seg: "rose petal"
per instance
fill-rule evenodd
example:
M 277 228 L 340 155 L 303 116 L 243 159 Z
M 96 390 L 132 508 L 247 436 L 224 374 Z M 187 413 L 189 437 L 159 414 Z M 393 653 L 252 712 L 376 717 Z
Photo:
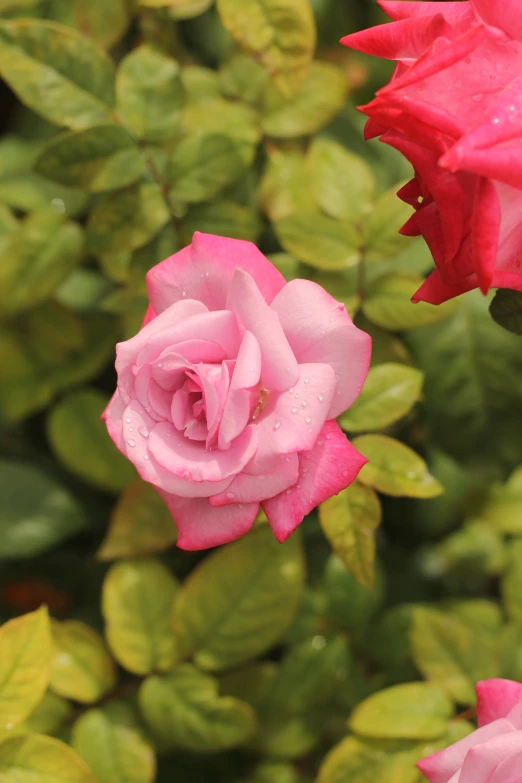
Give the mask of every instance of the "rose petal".
M 522 752 L 522 732 L 513 731 L 512 733 L 497 736 L 470 749 L 464 760 L 460 774 L 459 783 L 477 783 L 477 781 L 486 781 L 490 783 L 492 775 L 498 767 L 500 762 L 507 757 L 514 755 L 520 756 Z M 510 783 L 505 777 L 501 783 Z M 519 768 L 518 772 L 519 776 L 522 770 Z
M 475 288 L 478 283 L 476 275 L 472 275 L 463 279 L 458 283 L 451 285 L 444 282 L 439 271 L 434 270 L 416 292 L 412 298 L 412 302 L 417 302 L 424 301 L 431 304 L 436 305 L 440 304 Z
M 179 532 L 177 544 L 181 549 L 195 551 L 224 544 L 239 538 L 250 530 L 257 515 L 259 507 L 258 503 L 228 505 L 221 508 L 212 507 L 207 499 L 185 499 L 166 493 L 160 492 L 173 517 Z
M 254 475 L 244 472 L 236 476 L 226 490 L 209 498 L 210 503 L 216 507 L 239 502 L 246 503 L 262 501 L 277 495 L 297 483 L 299 472 L 299 459 L 296 453 L 273 459 L 273 468 L 271 472 Z
M 106 424 L 108 432 L 114 443 L 121 452 L 126 456 L 126 451 L 123 439 L 122 425 L 123 415 L 126 406 L 117 390 L 116 390 L 107 406 L 102 414 L 101 418 Z
M 242 268 L 252 276 L 266 301 L 270 302 L 286 281 L 281 274 L 252 243 L 241 240 L 215 236 L 196 232 L 193 238 L 192 245 L 182 250 L 151 269 L 147 276 L 147 286 L 150 300 L 156 312 L 161 313 L 173 303 L 185 297 L 195 299 L 202 302 L 211 310 L 224 310 L 229 289 L 235 269 Z
M 472 243 L 473 259 L 480 287 L 484 295 L 488 292 L 494 273 L 499 243 L 500 229 L 502 219 L 499 200 L 495 186 L 492 182 L 484 178 L 480 178 L 477 183 L 472 226 Z
M 298 365 L 277 315 L 268 305 L 252 277 L 240 268 L 235 270 L 227 300 L 227 308 L 234 312 L 244 328 L 252 333 L 257 339 L 261 352 L 261 371 L 262 383 L 266 388 L 284 391 L 296 382 L 298 375 Z
M 469 3 L 447 1 L 442 3 L 416 0 L 378 0 L 378 4 L 392 20 L 396 21 L 424 16 L 431 16 L 435 14 L 442 14 L 449 23 L 453 25 L 465 21 L 469 21 L 473 18 L 473 14 L 469 7 Z
M 342 38 L 340 42 L 344 45 L 367 54 L 394 60 L 414 60 L 421 56 L 434 40 L 442 35 L 451 36 L 451 30 L 441 13 L 419 18 L 405 19 L 392 24 L 383 24 L 351 34 Z
M 329 421 L 324 426 L 313 448 L 308 452 L 304 452 L 299 455 L 300 468 L 298 481 L 294 488 L 263 502 L 262 506 L 277 539 L 283 542 L 309 513 L 318 505 L 347 487 L 354 481 L 367 459 L 353 447 L 335 421 Z
M 371 355 L 371 339 L 369 335 L 355 327 L 344 306 L 333 298 L 320 286 L 308 280 L 293 280 L 285 286 L 272 303 L 272 308 L 278 315 L 293 352 L 300 364 L 317 362 L 329 364 L 338 378 L 336 394 L 333 398 L 326 418 L 334 418 L 347 409 L 358 396 L 367 377 Z M 325 394 L 326 384 L 318 392 Z
M 498 0 L 470 0 L 470 5 L 474 10 L 478 19 L 482 21 L 486 24 L 494 26 L 502 30 L 510 37 L 522 41 L 522 9 L 519 0 L 501 0 L 500 4 Z
M 234 438 L 238 436 L 247 424 L 252 414 L 253 393 L 252 389 L 258 386 L 261 375 L 261 352 L 258 341 L 249 330 L 245 331 L 233 372 L 219 428 L 218 445 L 220 449 L 227 449 Z

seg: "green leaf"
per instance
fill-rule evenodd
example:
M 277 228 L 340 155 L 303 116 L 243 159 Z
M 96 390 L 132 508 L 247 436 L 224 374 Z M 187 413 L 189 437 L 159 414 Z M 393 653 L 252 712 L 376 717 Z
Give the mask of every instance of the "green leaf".
M 69 470 L 89 483 L 107 490 L 117 492 L 126 487 L 135 476 L 135 469 L 118 451 L 107 434 L 106 426 L 99 418 L 110 400 L 97 390 L 85 388 L 67 395 L 51 412 L 47 422 L 48 438 L 56 455 Z
M 45 176 L 62 184 L 83 189 L 92 192 L 99 192 L 117 189 L 131 184 L 141 177 L 144 165 L 142 154 L 130 136 L 124 129 L 114 125 L 97 125 L 79 132 L 68 132 L 53 139 L 44 147 L 35 165 L 36 171 Z
M 231 201 L 219 200 L 210 203 L 191 206 L 183 221 L 180 237 L 184 244 L 190 244 L 195 230 L 208 233 L 255 242 L 261 230 L 261 224 L 257 213 L 249 208 Z
M 109 528 L 97 554 L 99 560 L 110 560 L 145 555 L 166 550 L 175 544 L 177 539 L 177 530 L 171 515 L 157 491 L 149 484 L 141 480 L 135 480 L 121 495 L 112 513 Z
M 20 462 L 0 461 L 1 484 L 0 495 L 0 560 L 34 557 L 44 552 L 63 541 L 75 535 L 86 527 L 86 519 L 82 509 L 73 496 L 56 481 L 33 466 Z
M 418 276 L 402 274 L 392 274 L 380 277 L 367 286 L 367 294 L 362 305 L 363 312 L 368 319 L 382 328 L 395 331 L 413 329 L 435 323 L 454 313 L 457 305 L 451 300 L 441 305 L 435 306 L 424 302 L 412 303 L 410 299 L 424 280 Z
M 512 415 L 522 404 L 522 355 L 519 338 L 496 326 L 488 312 L 488 300 L 477 290 L 458 298 L 458 308 L 454 317 L 430 327 L 408 335 L 408 342 L 414 354 L 416 363 L 426 374 L 425 391 L 426 407 L 434 439 L 444 446 L 448 453 L 460 459 L 476 457 L 479 452 L 497 466 L 501 463 L 513 466 L 522 462 L 520 446 L 522 435 L 518 418 Z M 488 442 L 487 454 L 483 450 L 484 438 Z
M 498 662 L 494 650 L 495 640 L 472 628 L 457 618 L 447 614 L 424 609 L 417 609 L 414 614 L 414 622 L 411 638 L 413 655 L 416 666 L 426 678 L 440 687 L 459 704 L 470 705 L 475 703 L 474 685 L 477 681 L 499 676 Z
M 101 710 L 92 709 L 80 717 L 74 724 L 72 735 L 72 746 L 81 757 L 86 761 L 101 783 L 152 783 L 155 779 L 156 767 L 154 751 L 149 743 L 145 742 L 139 734 L 130 728 L 113 723 Z
M 269 156 L 260 187 L 259 195 L 261 207 L 272 222 L 280 220 L 294 213 L 310 213 L 316 209 L 313 193 L 309 185 L 304 156 L 300 152 L 275 149 L 269 150 Z
M 289 763 L 281 763 L 269 761 L 261 761 L 250 776 L 240 779 L 239 783 L 298 783 L 297 773 L 293 765 Z
M 522 292 L 509 289 L 498 289 L 490 305 L 490 312 L 493 320 L 505 329 L 517 335 L 522 335 Z
M 29 9 L 33 7 L 38 4 L 40 0 L 0 0 L 0 13 L 7 13 Z
M 64 223 L 62 216 L 49 210 L 34 213 L 21 222 L 16 229 L 0 238 L 0 253 L 9 260 L 9 264 L 3 264 L 0 271 L 0 307 L 4 317 L 9 316 L 33 306 L 49 297 L 78 261 L 83 247 L 83 237 L 81 229 L 77 224 L 69 222 Z
M 421 397 L 423 378 L 423 373 L 416 369 L 405 365 L 393 363 L 384 363 L 370 369 L 369 374 L 359 397 L 352 405 L 349 410 L 340 417 L 339 422 L 343 428 L 351 432 L 370 431 L 384 429 L 397 421 L 406 415 Z
M 380 570 L 377 570 L 374 581 L 372 572 L 372 586 L 365 586 L 359 583 L 354 575 L 337 555 L 333 554 L 328 559 L 324 574 L 327 603 L 326 613 L 329 621 L 339 628 L 350 632 L 356 632 L 362 628 L 366 627 L 379 608 L 383 601 L 384 594 L 383 579 Z
M 395 256 L 412 243 L 411 238 L 398 234 L 399 230 L 413 214 L 411 206 L 401 201 L 396 195 L 401 183 L 397 183 L 394 187 L 382 194 L 374 204 L 373 209 L 367 210 L 367 215 L 362 224 L 365 249 L 365 256 L 368 261 L 387 261 Z
M 487 496 L 484 507 L 479 510 L 479 517 L 492 525 L 498 532 L 510 535 L 522 535 L 522 467 L 515 470 L 505 484 L 497 483 L 493 485 Z
M 184 95 L 178 62 L 157 49 L 145 44 L 134 49 L 124 57 L 119 66 L 116 79 L 117 111 L 122 122 L 140 139 L 153 143 L 161 143 L 170 139 L 175 135 L 180 118 Z
M 23 103 L 52 123 L 78 130 L 103 122 L 111 121 L 111 110 L 114 106 L 114 76 L 112 62 L 85 37 L 73 29 L 48 21 L 28 19 L 0 22 L 0 74 Z
M 52 621 L 52 633 L 54 648 L 54 655 L 51 669 L 50 686 L 54 692 L 63 697 L 87 704 L 94 703 L 114 687 L 116 676 L 114 664 L 101 637 L 91 628 L 83 623 L 73 620 L 61 622 Z
M 152 183 L 143 183 L 131 186 L 123 190 L 103 195 L 98 199 L 89 217 L 87 228 L 87 239 L 88 249 L 94 254 L 137 249 L 146 245 L 169 220 L 170 215 L 159 187 Z
M 35 734 L 35 735 L 9 737 L 0 742 L 0 779 L 20 783 L 101 783 L 75 751 L 62 742 L 53 738 Z
M 186 136 L 210 135 L 225 135 L 235 142 L 246 165 L 253 165 L 257 145 L 261 138 L 261 129 L 258 113 L 251 107 L 242 103 L 229 101 L 222 98 L 214 98 L 197 102 L 191 102 L 185 105 L 182 115 L 182 127 Z
M 224 26 L 239 46 L 263 66 L 278 89 L 289 98 L 306 76 L 314 52 L 316 37 L 314 17 L 308 0 L 243 0 L 240 6 L 233 0 L 217 0 L 217 9 Z
M 67 701 L 51 691 L 47 691 L 35 709 L 25 721 L 17 726 L 17 732 L 45 734 L 57 734 L 61 729 L 66 719 L 72 710 L 72 705 Z
M 378 497 L 372 489 L 355 481 L 351 486 L 325 501 L 319 508 L 319 518 L 324 533 L 336 553 L 362 586 L 371 588 L 374 580 L 374 570 L 375 548 L 374 532 L 381 522 L 381 507 Z
M 346 97 L 347 83 L 342 69 L 325 62 L 313 61 L 303 82 L 292 99 L 283 96 L 275 86 L 269 85 L 264 92 L 262 107 L 262 126 L 266 135 L 278 138 L 291 138 L 313 134 L 329 123 L 342 107 Z
M 353 444 L 369 461 L 362 469 L 357 479 L 363 483 L 387 495 L 421 498 L 434 498 L 443 492 L 443 488 L 437 480 L 429 473 L 426 463 L 417 454 L 404 444 L 392 438 L 382 435 L 363 435 L 354 440 Z
M 446 732 L 448 720 L 453 715 L 453 704 L 443 691 L 430 683 L 412 682 L 385 689 L 371 696 L 361 703 L 351 715 L 349 724 L 352 731 L 364 737 L 380 739 L 404 739 L 431 740 L 439 738 Z
M 503 602 L 506 612 L 510 618 L 520 622 L 522 618 L 522 603 L 521 599 L 522 579 L 522 540 L 517 539 L 511 543 L 509 551 L 507 568 L 501 582 L 501 589 Z
M 498 576 L 502 571 L 505 564 L 505 552 L 504 543 L 500 533 L 480 519 L 468 521 L 460 528 L 438 544 L 424 553 L 422 559 L 425 573 L 439 576 L 453 571 L 473 577 L 480 576 Z
M 48 613 L 46 607 L 42 607 L 36 611 L 6 622 L 0 629 L 0 728 L 10 729 L 27 718 L 41 700 L 49 682 L 52 649 Z M 1 767 L 1 750 L 0 752 L 0 771 Z
M 168 8 L 174 19 L 188 19 L 201 14 L 210 8 L 215 0 L 139 0 L 139 4 L 144 7 L 155 8 Z
M 419 783 L 419 773 L 415 765 L 419 755 L 409 744 L 402 743 L 373 743 L 363 742 L 354 737 L 348 737 L 330 751 L 320 769 L 316 783 L 366 783 Z
M 364 160 L 333 140 L 323 137 L 318 137 L 312 141 L 307 157 L 307 165 L 310 187 L 319 206 L 326 214 L 334 218 L 353 221 L 371 211 L 375 187 L 375 181 L 371 168 Z
M 300 538 L 295 534 L 282 545 L 277 543 L 268 525 L 261 525 L 246 536 L 220 549 L 208 557 L 192 572 L 179 591 L 174 602 L 173 624 L 177 653 L 180 659 L 192 654 L 197 665 L 209 670 L 217 671 L 235 666 L 264 652 L 276 642 L 290 623 L 297 609 L 301 596 L 304 573 Z
M 297 258 L 315 268 L 327 271 L 342 270 L 355 265 L 360 261 L 361 256 L 358 247 L 358 240 L 354 227 L 346 223 L 342 223 L 320 213 L 303 213 L 299 212 L 288 216 L 276 222 L 274 228 L 282 247 Z
M 267 82 L 267 75 L 263 67 L 249 57 L 239 52 L 234 52 L 219 70 L 219 84 L 224 95 L 229 98 L 240 100 L 253 105 L 257 105 L 261 97 L 262 92 Z
M 85 35 L 91 39 L 103 49 L 110 49 L 120 41 L 129 26 L 130 20 L 129 8 L 126 0 L 113 0 L 108 4 L 103 0 L 74 0 L 74 21 L 77 28 Z
M 151 676 L 140 686 L 139 701 L 142 712 L 154 738 L 164 747 L 169 748 L 176 745 L 198 752 L 212 752 L 242 745 L 253 732 L 255 725 L 255 714 L 249 705 L 233 697 L 219 697 L 217 681 L 187 663 L 170 674 L 162 677 Z
M 172 605 L 178 586 L 168 569 L 158 561 L 149 559 L 121 562 L 112 566 L 105 579 L 103 587 L 102 609 L 106 624 L 106 637 L 114 656 L 123 667 L 134 673 L 142 675 L 157 671 L 167 671 L 171 666 L 174 655 L 174 637 L 170 627 Z
M 239 179 L 245 168 L 237 143 L 230 137 L 223 135 L 205 135 L 187 137 L 178 144 L 167 168 L 166 175 L 167 182 L 171 185 L 171 196 L 178 201 L 188 203 L 195 203 L 211 199 L 226 187 Z

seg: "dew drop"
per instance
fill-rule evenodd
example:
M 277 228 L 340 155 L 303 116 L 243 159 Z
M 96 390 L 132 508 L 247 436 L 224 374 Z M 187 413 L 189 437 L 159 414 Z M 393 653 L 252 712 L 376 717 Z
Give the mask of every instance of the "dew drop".
M 330 317 L 329 321 L 332 322 L 334 322 L 334 317 Z
M 264 474 L 260 474 L 259 477 L 260 480 L 264 480 L 266 479 L 266 475 Z
M 305 383 L 309 383 L 310 379 L 307 377 L 305 377 L 304 381 Z
M 299 398 L 299 394 L 296 393 L 295 396 L 296 400 L 297 399 Z
M 325 401 L 324 400 L 324 394 L 320 393 L 318 395 L 318 400 L 321 402 Z
M 324 335 L 326 334 L 326 330 L 324 328 L 321 333 Z
M 301 403 L 303 408 L 307 406 L 307 402 L 306 401 L 302 401 L 302 403 Z
M 296 406 L 294 406 L 291 408 L 291 412 L 294 414 L 297 413 L 298 409 Z
M 310 417 L 306 417 L 305 422 L 306 420 L 307 425 L 308 424 L 311 422 L 311 418 Z
M 149 456 L 146 454 L 145 453 L 144 458 L 145 460 L 149 460 Z
M 250 372 L 254 372 L 254 367 L 250 367 L 249 370 L 250 368 Z
M 130 438 L 127 442 L 130 447 L 134 447 L 136 444 L 135 440 L 131 439 Z
M 493 124 L 498 124 L 500 123 L 500 119 L 498 118 L 494 118 L 493 120 Z
M 126 417 L 125 421 L 130 424 L 132 420 L 131 417 Z
M 297 489 L 301 489 L 302 487 L 302 486 L 299 482 L 297 485 Z
M 274 425 L 273 429 L 276 430 L 278 430 L 280 428 L 281 424 L 282 423 L 278 420 L 277 420 Z
M 229 492 L 226 493 L 226 497 L 229 499 L 234 499 L 235 497 L 235 493 L 229 491 Z
M 330 435 L 332 434 L 328 434 L 324 437 L 326 437 L 326 440 L 330 440 L 332 436 Z
M 208 278 L 210 274 L 208 270 L 205 274 L 205 278 L 206 277 Z
M 291 461 L 291 457 L 287 456 L 285 458 L 285 462 L 289 463 Z
M 138 429 L 139 434 L 146 438 L 148 438 L 150 434 L 150 430 L 145 426 L 140 426 Z
M 289 392 L 289 394 L 292 394 L 294 391 L 294 387 L 290 387 Z
M 290 488 L 286 490 L 286 494 L 289 495 L 292 493 L 292 489 Z
M 348 475 L 348 471 L 343 471 L 342 475 L 344 476 L 342 477 L 347 477 Z

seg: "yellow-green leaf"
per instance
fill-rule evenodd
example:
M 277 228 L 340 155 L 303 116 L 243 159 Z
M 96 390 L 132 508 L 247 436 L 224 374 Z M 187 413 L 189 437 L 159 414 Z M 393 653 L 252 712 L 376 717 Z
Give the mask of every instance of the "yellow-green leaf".
M 241 48 L 262 64 L 278 89 L 287 96 L 291 96 L 306 75 L 315 47 L 316 34 L 314 18 L 309 0 L 243 0 L 239 3 L 235 0 L 217 0 L 217 8 L 224 26 Z
M 434 498 L 443 492 L 443 486 L 429 473 L 426 463 L 414 451 L 404 444 L 392 438 L 382 435 L 363 435 L 354 440 L 353 444 L 369 461 L 362 469 L 358 477 L 362 483 L 388 495 L 422 498 Z
M 309 187 L 321 209 L 328 215 L 334 218 L 354 221 L 371 211 L 375 187 L 375 181 L 371 168 L 364 160 L 333 140 L 323 137 L 318 137 L 312 141 L 307 157 L 307 170 L 309 178 Z
M 269 157 L 260 187 L 259 195 L 261 207 L 271 221 L 278 221 L 294 213 L 312 212 L 316 209 L 314 194 L 309 186 L 304 156 L 298 151 L 275 149 L 269 151 Z
M 118 451 L 108 436 L 105 425 L 99 418 L 109 401 L 103 394 L 94 389 L 85 388 L 74 392 L 62 399 L 50 413 L 47 424 L 48 436 L 53 450 L 62 463 L 73 473 L 89 483 L 107 490 L 117 492 L 126 487 L 136 476 L 133 466 Z
M 168 670 L 172 663 L 174 652 L 174 636 L 170 626 L 172 603 L 177 590 L 177 584 L 168 569 L 158 561 L 150 559 L 122 562 L 114 565 L 107 574 L 103 588 L 102 608 L 106 624 L 106 636 L 112 651 L 121 665 L 136 674 L 146 674 L 156 670 Z
M 379 500 L 374 490 L 355 481 L 351 486 L 321 504 L 319 508 L 319 517 L 323 531 L 337 555 L 354 575 L 362 586 L 371 587 L 374 581 L 375 541 L 374 532 L 381 522 L 381 508 Z
M 413 329 L 435 323 L 446 318 L 455 312 L 457 306 L 453 300 L 436 306 L 424 302 L 412 303 L 411 298 L 423 282 L 423 278 L 414 275 L 400 274 L 390 274 L 379 278 L 367 286 L 367 295 L 363 301 L 362 308 L 366 317 L 375 324 L 381 327 L 392 331 Z
M 177 539 L 177 530 L 170 513 L 160 495 L 150 484 L 138 479 L 126 488 L 120 497 L 112 513 L 108 531 L 97 554 L 100 560 L 110 560 L 144 555 L 165 550 L 174 545 Z
M 115 125 L 95 125 L 80 132 L 69 132 L 52 139 L 43 149 L 35 165 L 37 171 L 47 177 L 67 186 L 75 187 L 92 192 L 100 192 L 124 187 L 136 181 L 142 173 L 144 164 L 141 152 L 127 131 Z
M 384 363 L 370 369 L 366 382 L 359 397 L 339 420 L 342 427 L 350 432 L 372 431 L 386 428 L 406 415 L 420 398 L 423 380 L 423 373 L 416 369 L 402 364 L 390 363 Z
M 143 45 L 134 49 L 124 57 L 119 66 L 116 79 L 117 111 L 122 122 L 139 138 L 152 143 L 161 143 L 175 136 L 180 117 L 184 94 L 180 76 L 180 70 L 177 61 L 151 46 Z
M 179 746 L 198 752 L 211 752 L 242 745 L 255 729 L 255 713 L 249 705 L 233 697 L 218 695 L 218 682 L 189 664 L 182 666 L 172 673 L 163 677 L 151 676 L 142 685 L 139 692 L 139 702 L 142 712 L 155 740 L 163 747 Z
M 366 743 L 354 737 L 348 737 L 330 751 L 320 769 L 317 779 L 317 783 L 378 783 L 419 783 L 420 779 L 419 772 L 415 765 L 419 757 L 410 744 L 402 743 L 395 745 L 375 743 Z
M 522 617 L 521 592 L 522 588 L 522 540 L 518 538 L 511 543 L 509 550 L 507 567 L 502 579 L 501 586 L 503 602 L 507 613 L 509 617 L 519 622 L 521 621 Z
M 83 623 L 73 620 L 63 622 L 53 621 L 52 630 L 54 653 L 51 670 L 50 685 L 53 691 L 59 695 L 83 703 L 94 703 L 114 687 L 116 679 L 115 666 L 101 637 L 91 628 Z
M 196 663 L 203 668 L 216 671 L 229 668 L 248 660 L 265 651 L 278 640 L 291 621 L 297 609 L 301 596 L 304 574 L 304 568 L 300 537 L 295 534 L 283 544 L 278 545 L 268 525 L 261 525 L 246 536 L 220 549 L 205 559 L 191 574 L 179 591 L 174 602 L 173 621 L 177 655 L 181 659 L 193 654 Z
M 50 734 L 51 735 L 58 733 L 62 727 L 67 717 L 74 709 L 69 702 L 51 691 L 47 691 L 39 703 L 28 718 L 16 727 L 17 732 L 26 733 Z
M 277 236 L 283 248 L 300 260 L 317 269 L 328 271 L 344 270 L 357 264 L 361 258 L 356 231 L 350 223 L 343 223 L 320 213 L 307 213 L 299 212 L 288 216 L 276 222 L 274 226 Z
M 110 4 L 103 0 L 71 0 L 74 4 L 74 22 L 79 30 L 104 49 L 109 49 L 119 42 L 125 33 L 130 23 L 130 7 L 126 0 L 110 0 Z
M 232 137 L 218 134 L 202 134 L 187 137 L 177 144 L 166 171 L 166 178 L 171 187 L 171 195 L 177 201 L 188 203 L 195 203 L 208 200 L 214 197 L 227 186 L 238 180 L 245 168 L 240 148 Z
M 61 741 L 50 737 L 35 734 L 24 736 L 13 736 L 0 742 L 0 781 L 7 783 L 101 783 L 98 779 L 74 750 Z
M 346 77 L 341 69 L 331 64 L 320 61 L 313 61 L 305 78 L 292 99 L 284 96 L 272 85 L 268 85 L 264 92 L 262 104 L 262 126 L 266 135 L 278 138 L 291 138 L 313 134 L 329 123 L 342 107 L 346 98 L 347 84 Z
M 402 183 L 398 183 L 394 187 L 382 194 L 370 209 L 366 210 L 367 214 L 362 223 L 362 227 L 365 249 L 365 256 L 368 261 L 387 261 L 395 256 L 410 244 L 412 240 L 398 233 L 400 228 L 404 225 L 412 214 L 412 207 L 399 199 L 396 194 Z
M 139 0 L 139 5 L 151 8 L 168 8 L 173 18 L 179 20 L 188 19 L 203 13 L 213 4 L 214 0 Z
M 441 689 L 431 683 L 413 682 L 384 689 L 372 695 L 359 704 L 352 714 L 349 723 L 351 730 L 363 737 L 381 739 L 405 739 L 432 740 L 443 736 L 447 729 L 448 720 L 453 715 L 453 704 Z
M 236 143 L 239 152 L 246 165 L 252 165 L 256 150 L 256 146 L 261 137 L 260 119 L 256 110 L 252 107 L 240 102 L 228 101 L 218 96 L 207 100 L 190 102 L 185 105 L 182 114 L 182 127 L 186 135 L 191 136 L 207 134 L 214 134 L 227 136 Z
M 44 606 L 36 611 L 6 622 L 0 629 L 0 728 L 10 728 L 26 719 L 41 700 L 49 682 L 52 648 L 48 614 Z
M 51 122 L 57 125 L 80 129 L 111 120 L 111 110 L 114 106 L 114 74 L 111 60 L 88 39 L 72 28 L 47 21 L 34 19 L 21 19 L 12 21 L 0 21 L 0 74 L 18 96 L 22 102 Z
M 519 536 L 522 532 L 522 467 L 518 467 L 511 475 L 505 484 L 495 483 L 488 494 L 484 507 L 480 511 L 479 516 L 496 528 L 499 532 Z
M 128 727 L 114 723 L 100 710 L 93 708 L 80 717 L 74 724 L 72 735 L 72 746 L 96 774 L 101 783 L 154 783 L 156 770 L 155 755 L 152 747 L 135 731 Z

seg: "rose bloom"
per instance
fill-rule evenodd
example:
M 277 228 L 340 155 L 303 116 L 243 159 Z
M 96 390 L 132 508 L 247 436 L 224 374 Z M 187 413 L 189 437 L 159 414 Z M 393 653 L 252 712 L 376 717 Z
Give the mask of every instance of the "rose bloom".
M 132 461 L 142 478 L 153 485 L 163 497 L 179 530 L 178 545 L 185 549 L 201 549 L 235 539 L 250 530 L 261 505 L 278 540 L 283 541 L 315 506 L 350 485 L 366 460 L 350 443 L 334 420 L 357 398 L 368 372 L 371 349 L 371 338 L 354 326 L 346 310 L 320 286 L 306 279 L 287 282 L 276 268 L 249 242 L 196 233 L 190 245 L 150 270 L 147 277 L 150 306 L 140 333 L 117 346 L 118 387 L 104 415 L 109 433 L 120 451 Z
M 485 294 L 491 286 L 522 290 L 522 28 L 522 2 L 518 0 L 471 0 L 467 2 L 410 2 L 406 0 L 383 0 L 380 4 L 393 22 L 342 38 L 343 44 L 370 54 L 398 61 L 392 79 L 362 111 L 369 116 L 365 137 L 376 137 L 400 151 L 412 164 L 416 175 L 397 195 L 417 210 L 401 231 L 407 235 L 423 235 L 432 252 L 437 267 L 413 298 L 437 304 L 479 286 Z
M 477 711 L 479 728 L 468 736 L 447 748 L 419 762 L 418 767 L 430 783 L 522 783 L 522 684 L 500 679 L 491 679 L 477 683 Z

